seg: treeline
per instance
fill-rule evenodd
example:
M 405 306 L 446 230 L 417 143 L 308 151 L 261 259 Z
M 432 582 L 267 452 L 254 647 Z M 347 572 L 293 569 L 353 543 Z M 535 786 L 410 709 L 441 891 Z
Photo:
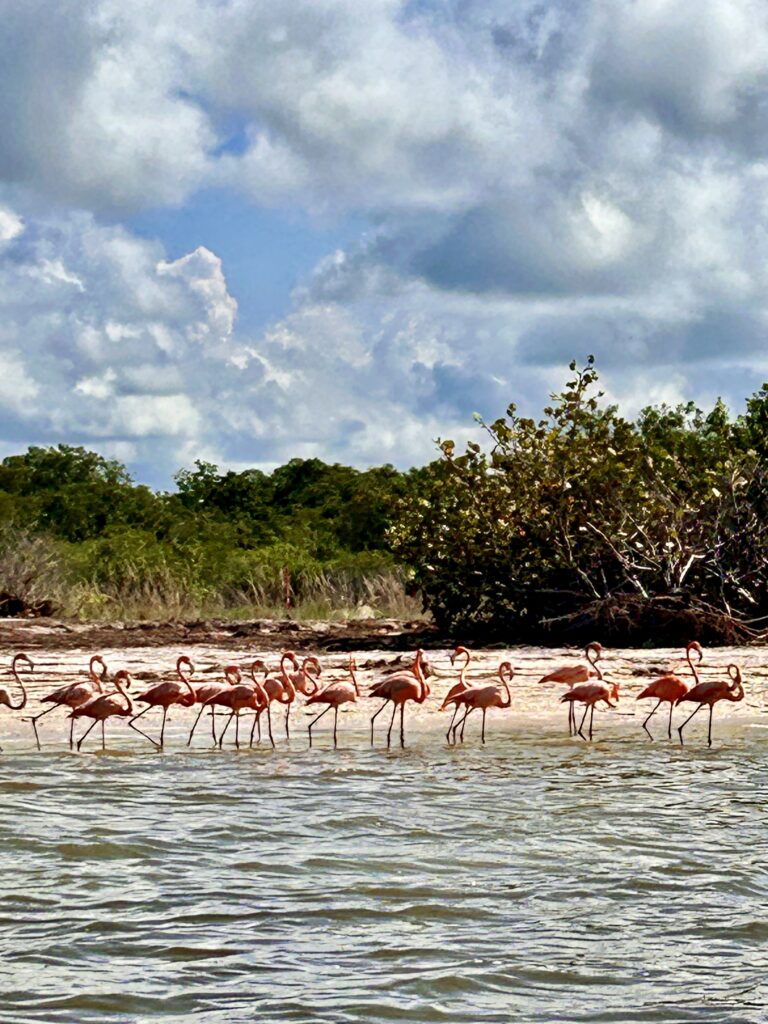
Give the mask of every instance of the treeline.
M 0 598 L 8 614 L 24 607 L 84 617 L 157 617 L 208 614 L 285 613 L 286 608 L 301 607 L 303 613 L 324 616 L 365 606 L 391 614 L 415 614 L 419 605 L 405 594 L 406 575 L 389 550 L 386 537 L 397 503 L 408 493 L 412 478 L 387 465 L 365 471 L 298 458 L 268 474 L 255 470 L 223 472 L 203 461 L 175 476 L 176 490 L 165 494 L 134 483 L 124 465 L 82 448 L 61 445 L 51 448 L 32 447 L 25 453 L 5 458 L 0 466 L 0 520 L 2 527 L 0 566 Z
M 521 416 L 512 404 L 504 417 L 483 425 L 488 443 L 470 443 L 462 453 L 450 439 L 439 442 L 440 457 L 428 466 L 402 473 L 387 465 L 364 472 L 315 460 L 293 460 L 273 471 L 222 472 L 204 461 L 177 474 L 175 491 L 160 494 L 133 482 L 123 465 L 78 447 L 37 448 L 3 460 L 0 469 L 0 610 L 22 606 L 91 618 L 285 614 L 286 609 L 314 617 L 371 612 L 412 617 L 424 606 L 447 635 L 523 642 L 603 639 L 619 643 L 744 640 L 760 636 L 768 623 L 768 389 L 750 397 L 743 415 L 733 418 L 720 400 L 707 412 L 692 404 L 647 407 L 632 421 L 603 399 L 592 357 L 582 369 L 571 363 L 571 376 L 538 420 Z
M 596 637 L 620 643 L 676 643 L 695 638 L 728 643 L 761 636 L 768 621 L 768 393 L 764 387 L 748 401 L 745 414 L 733 419 L 720 400 L 707 413 L 690 404 L 645 408 L 634 422 L 626 419 L 596 391 L 597 375 L 592 356 L 584 368 L 571 364 L 572 375 L 538 420 L 519 416 L 514 404 L 501 419 L 483 424 L 489 441 L 484 447 L 473 442 L 460 454 L 451 440 L 441 441 L 442 458 L 426 469 L 417 494 L 405 499 L 390 536 L 396 553 L 415 568 L 416 578 L 437 621 L 447 630 L 499 636 L 509 640 L 587 641 Z

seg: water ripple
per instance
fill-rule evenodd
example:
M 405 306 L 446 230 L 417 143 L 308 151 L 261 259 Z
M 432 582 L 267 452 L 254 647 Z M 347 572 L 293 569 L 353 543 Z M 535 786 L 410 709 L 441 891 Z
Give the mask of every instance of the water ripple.
M 4 883 L 0 895 L 0 1021 L 54 1024 L 184 1022 L 447 1022 L 706 1022 L 736 1024 L 764 1021 L 768 998 L 768 842 L 766 830 L 766 755 L 757 729 L 714 750 L 691 750 L 627 740 L 580 748 L 556 738 L 498 736 L 487 749 L 450 749 L 426 734 L 403 752 L 360 749 L 213 754 L 208 752 L 18 755 L 0 758 L 0 845 Z

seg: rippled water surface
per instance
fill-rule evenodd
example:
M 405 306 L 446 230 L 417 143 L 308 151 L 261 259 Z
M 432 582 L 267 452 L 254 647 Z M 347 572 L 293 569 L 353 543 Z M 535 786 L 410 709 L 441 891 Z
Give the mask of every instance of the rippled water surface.
M 447 748 L 439 735 L 416 734 L 406 750 L 370 750 L 363 734 L 347 734 L 338 752 L 323 746 L 307 751 L 301 739 L 276 751 L 146 753 L 126 746 L 106 754 L 9 751 L 0 760 L 2 880 L 0 884 L 0 1020 L 57 1022 L 326 1021 L 342 1022 L 663 1021 L 751 1022 L 768 1020 L 768 846 L 766 822 L 768 734 L 758 727 L 741 727 L 710 751 L 621 736 L 589 747 L 558 736 L 520 732 L 495 736 L 486 747 Z

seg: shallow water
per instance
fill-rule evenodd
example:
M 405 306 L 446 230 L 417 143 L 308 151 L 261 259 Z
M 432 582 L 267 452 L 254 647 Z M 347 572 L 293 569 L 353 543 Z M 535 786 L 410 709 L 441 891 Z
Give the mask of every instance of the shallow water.
M 697 743 L 685 748 L 624 734 L 585 745 L 551 731 L 542 736 L 524 728 L 492 735 L 486 747 L 448 748 L 438 732 L 414 733 L 406 750 L 369 749 L 363 732 L 346 730 L 336 752 L 325 742 L 308 752 L 302 736 L 272 752 L 169 751 L 160 755 L 122 744 L 105 755 L 13 749 L 1 758 L 0 1019 L 4 1022 L 348 1022 L 665 1021 L 755 1022 L 768 1020 L 768 842 L 766 826 L 768 735 L 758 726 L 740 722 L 720 732 L 711 752 Z

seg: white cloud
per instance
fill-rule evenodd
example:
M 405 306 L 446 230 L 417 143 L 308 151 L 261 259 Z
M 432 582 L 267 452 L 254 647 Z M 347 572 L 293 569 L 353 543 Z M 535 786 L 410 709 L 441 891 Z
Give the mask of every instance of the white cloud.
M 301 452 L 341 459 L 415 461 L 430 456 L 433 436 L 470 430 L 474 408 L 492 416 L 521 395 L 534 411 L 569 359 L 596 351 L 612 392 L 633 407 L 641 398 L 710 397 L 715 386 L 735 402 L 768 373 L 763 332 L 768 321 L 768 12 L 762 0 L 702 0 L 693 16 L 686 0 L 446 0 L 440 3 L 368 0 L 363 18 L 358 0 L 170 0 L 155 2 L 6 0 L 0 48 L 0 85 L 4 130 L 0 148 L 0 345 L 7 361 L 5 436 L 82 439 L 169 470 L 203 452 L 234 464 L 275 462 Z M 194 251 L 171 260 L 163 247 L 99 218 L 180 202 L 205 185 L 236 189 L 257 204 L 284 204 L 332 216 L 365 211 L 375 228 L 342 251 L 329 254 L 295 293 L 291 307 L 256 338 L 243 331 L 221 261 L 202 237 Z

